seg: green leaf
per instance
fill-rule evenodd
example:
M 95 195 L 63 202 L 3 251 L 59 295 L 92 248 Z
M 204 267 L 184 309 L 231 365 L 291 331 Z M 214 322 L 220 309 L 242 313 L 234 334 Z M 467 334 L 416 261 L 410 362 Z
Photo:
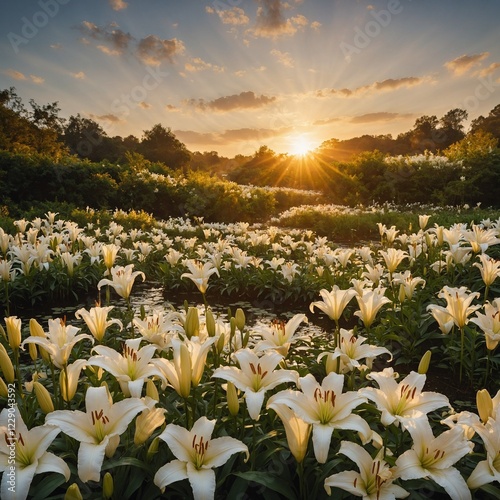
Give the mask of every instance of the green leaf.
M 289 482 L 281 482 L 279 478 L 274 475 L 258 471 L 249 471 L 245 472 L 238 472 L 233 474 L 243 479 L 257 483 L 279 493 L 285 497 L 289 500 L 293 500 L 297 498 L 295 493 L 288 483 Z

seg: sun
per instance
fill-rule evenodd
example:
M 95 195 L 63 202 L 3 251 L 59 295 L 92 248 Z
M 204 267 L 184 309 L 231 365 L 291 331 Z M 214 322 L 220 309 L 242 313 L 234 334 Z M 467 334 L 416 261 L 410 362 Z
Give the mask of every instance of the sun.
M 290 144 L 289 151 L 291 155 L 304 157 L 310 155 L 314 147 L 310 140 L 306 136 L 302 135 L 300 136 L 294 136 L 290 138 Z

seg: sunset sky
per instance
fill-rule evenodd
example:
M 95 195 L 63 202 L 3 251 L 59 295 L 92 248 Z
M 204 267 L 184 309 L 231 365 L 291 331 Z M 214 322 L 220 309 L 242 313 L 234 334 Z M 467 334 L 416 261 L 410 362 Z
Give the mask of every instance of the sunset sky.
M 263 144 L 278 153 L 293 153 L 297 144 L 313 148 L 330 138 L 344 139 L 365 134 L 394 134 L 407 131 L 421 115 L 442 116 L 453 107 L 468 110 L 470 120 L 487 113 L 500 102 L 500 1 L 494 0 L 260 0 L 25 0 L 4 2 L 0 22 L 0 90 L 14 86 L 26 105 L 31 97 L 40 105 L 58 100 L 63 118 L 79 113 L 100 123 L 110 136 L 141 135 L 158 122 L 167 127 L 192 151 L 215 151 L 224 156 L 251 155 Z

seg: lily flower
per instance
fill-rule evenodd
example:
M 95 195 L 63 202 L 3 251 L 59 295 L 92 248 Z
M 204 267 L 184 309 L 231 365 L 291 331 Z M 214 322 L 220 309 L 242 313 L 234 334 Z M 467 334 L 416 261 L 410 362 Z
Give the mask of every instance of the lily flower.
M 118 295 L 126 300 L 128 300 L 130 296 L 133 284 L 138 276 L 142 276 L 143 282 L 145 279 L 145 274 L 141 271 L 132 271 L 134 264 L 129 264 L 124 267 L 122 266 L 116 266 L 111 268 L 111 273 L 112 279 L 101 279 L 98 283 L 97 287 L 100 290 L 103 285 L 108 285 L 114 288 Z
M 467 440 L 462 427 L 456 426 L 434 437 L 430 424 L 426 418 L 412 420 L 406 427 L 413 439 L 413 447 L 400 455 L 396 461 L 397 475 L 404 480 L 424 478 L 430 478 L 438 484 L 443 487 L 452 500 L 467 500 L 472 498 L 470 491 L 463 477 L 453 464 L 472 451 L 474 445 Z
M 475 323 L 483 332 L 485 336 L 486 346 L 489 351 L 495 349 L 500 341 L 500 298 L 496 298 L 492 303 L 487 302 L 484 306 L 484 310 L 485 314 L 482 314 L 476 311 L 476 316 L 470 319 L 470 323 Z
M 398 284 L 400 285 L 399 298 L 401 302 L 406 299 L 411 300 L 413 296 L 418 285 L 422 285 L 422 287 L 425 287 L 426 282 L 423 278 L 419 277 L 412 277 L 410 270 L 407 270 L 402 273 L 395 273 L 393 276 L 393 283 L 397 285 Z
M 305 314 L 296 314 L 287 322 L 277 320 L 273 320 L 270 326 L 264 325 L 255 327 L 254 329 L 257 334 L 260 334 L 263 339 L 255 345 L 255 352 L 268 349 L 274 349 L 285 357 L 288 353 L 291 343 L 299 338 L 295 334 L 296 331 L 301 322 L 307 322 L 307 318 Z
M 364 359 L 370 369 L 374 358 L 382 354 L 389 354 L 392 361 L 392 355 L 389 350 L 383 347 L 363 343 L 368 339 L 362 336 L 355 336 L 352 330 L 340 329 L 340 344 L 333 353 L 325 352 L 318 356 L 318 363 L 325 355 L 331 355 L 330 361 L 339 357 L 346 372 L 355 369 L 362 369 L 359 360 Z
M 159 350 L 165 350 L 169 347 L 173 334 L 171 330 L 175 329 L 179 326 L 174 323 L 173 319 L 178 317 L 178 312 L 170 312 L 165 315 L 163 311 L 159 310 L 152 313 L 153 314 L 144 318 L 145 319 L 134 318 L 133 323 L 144 340 L 156 345 Z
M 154 482 L 163 492 L 168 485 L 177 481 L 188 479 L 193 491 L 194 500 L 206 500 L 213 499 L 215 495 L 216 481 L 214 468 L 223 465 L 234 453 L 245 452 L 247 460 L 249 456 L 247 445 L 236 439 L 228 436 L 213 439 L 211 438 L 216 421 L 210 420 L 203 416 L 196 421 L 190 431 L 180 426 L 170 423 L 159 436 L 170 448 L 176 459 L 162 466 L 156 473 L 154 477 Z
M 331 291 L 322 288 L 319 293 L 323 300 L 310 303 L 310 311 L 313 312 L 315 307 L 323 311 L 332 320 L 336 322 L 340 319 L 346 306 L 356 294 L 356 291 L 352 288 L 346 290 L 342 290 L 336 285 L 334 285 Z
M 201 293 L 205 294 L 208 288 L 208 280 L 212 274 L 217 274 L 219 277 L 219 272 L 217 268 L 210 262 L 202 263 L 192 259 L 186 261 L 185 264 L 188 268 L 190 272 L 181 274 L 181 278 L 187 278 L 191 279 Z
M 51 472 L 63 474 L 67 482 L 70 477 L 70 471 L 68 466 L 63 460 L 47 450 L 60 431 L 59 427 L 52 425 L 45 425 L 34 427 L 28 430 L 18 409 L 14 407 L 9 409 L 4 408 L 0 414 L 0 472 L 3 472 L 0 493 L 1 498 L 7 500 L 23 500 L 27 498 L 31 483 L 36 474 Z M 15 424 L 15 429 L 12 425 L 13 420 Z M 14 475 L 10 472 L 14 469 Z
M 262 405 L 264 401 L 265 392 L 274 388 L 278 385 L 285 382 L 297 382 L 297 372 L 290 370 L 281 369 L 275 370 L 276 367 L 284 357 L 276 351 L 266 351 L 260 357 L 254 352 L 247 348 L 243 348 L 233 354 L 241 367 L 226 366 L 218 368 L 213 372 L 213 377 L 221 378 L 233 383 L 237 388 L 244 392 L 247 407 L 250 417 L 255 420 L 259 419 Z
M 490 418 L 484 426 L 475 425 L 475 429 L 483 441 L 486 452 L 486 459 L 478 463 L 467 480 L 468 488 L 475 489 L 494 481 L 500 482 L 500 421 Z
M 473 266 L 478 268 L 485 286 L 489 287 L 500 275 L 500 261 L 493 259 L 486 254 L 482 253 L 477 257 L 480 259 L 481 263 L 474 263 Z
M 447 303 L 446 310 L 452 317 L 455 324 L 458 328 L 462 328 L 467 324 L 469 315 L 480 308 L 480 305 L 471 306 L 472 301 L 480 296 L 480 292 L 469 293 L 468 289 L 464 286 L 457 288 L 446 286 L 444 286 L 437 296 L 445 299 Z M 439 306 L 430 305 L 428 309 Z
M 396 479 L 393 468 L 388 465 L 383 458 L 383 449 L 380 449 L 375 458 L 372 458 L 370 454 L 362 447 L 354 442 L 346 441 L 342 441 L 339 452 L 349 458 L 359 466 L 359 472 L 353 471 L 345 471 L 338 473 L 332 475 L 326 479 L 324 484 L 326 492 L 331 496 L 331 487 L 339 488 L 355 496 L 361 497 L 365 500 L 374 500 L 404 498 L 408 496 L 409 492 L 392 482 Z
M 391 247 L 386 250 L 379 250 L 379 253 L 383 258 L 390 275 L 394 272 L 399 265 L 404 259 L 408 258 L 408 253 L 400 249 L 396 249 Z
M 140 398 L 145 380 L 150 377 L 157 376 L 166 384 L 166 380 L 162 372 L 151 360 L 156 350 L 156 346 L 151 343 L 139 349 L 141 338 L 129 339 L 125 341 L 122 354 L 110 347 L 99 345 L 92 350 L 98 354 L 88 359 L 87 365 L 100 367 L 112 374 L 118 381 L 123 392 L 126 398 L 130 396 Z
M 364 289 L 362 296 L 356 295 L 357 302 L 360 309 L 353 314 L 360 318 L 366 328 L 370 328 L 375 319 L 376 315 L 383 305 L 391 302 L 391 300 L 384 295 L 385 291 L 385 288 L 375 288 L 377 289 L 370 290 Z
M 94 342 L 93 336 L 86 334 L 76 334 L 81 329 L 71 325 L 67 325 L 64 319 L 48 319 L 49 332 L 44 337 L 34 336 L 30 336 L 21 344 L 22 349 L 26 343 L 34 343 L 39 345 L 44 348 L 49 355 L 52 363 L 58 368 L 63 369 L 67 364 L 72 350 L 75 344 L 85 339 L 88 339 Z
M 121 331 L 123 328 L 123 323 L 118 319 L 107 319 L 108 314 L 115 306 L 101 307 L 97 305 L 88 311 L 82 307 L 75 312 L 75 317 L 79 319 L 83 319 L 91 333 L 98 342 L 102 342 L 107 328 L 112 325 L 115 324 L 119 326 Z
M 334 429 L 346 429 L 358 431 L 365 442 L 371 438 L 372 432 L 366 421 L 358 415 L 352 413 L 353 409 L 365 402 L 366 398 L 360 395 L 358 391 L 351 391 L 343 393 L 344 376 L 333 372 L 324 377 L 322 384 L 318 383 L 311 373 L 298 379 L 302 392 L 290 390 L 281 391 L 270 398 L 268 402 L 268 406 L 275 404 L 284 404 L 291 408 L 302 419 L 313 426 L 312 437 L 314 451 L 316 459 L 319 463 L 325 463 L 327 459 L 332 435 Z
M 359 390 L 360 394 L 374 402 L 378 409 L 382 412 L 381 421 L 384 426 L 401 423 L 406 426 L 407 419 L 415 419 L 423 416 L 430 412 L 442 407 L 451 407 L 448 398 L 440 393 L 422 391 L 427 376 L 413 371 L 398 383 L 395 379 L 396 375 L 392 367 L 379 372 L 371 373 L 368 377 L 376 381 L 380 388 L 366 387 Z
M 116 403 L 112 402 L 106 387 L 88 387 L 85 398 L 86 412 L 65 410 L 57 410 L 46 416 L 46 423 L 57 426 L 66 434 L 80 442 L 78 454 L 78 475 L 83 482 L 100 480 L 100 473 L 105 454 L 109 458 L 114 454 L 120 442 L 120 438 L 136 415 L 148 407 L 138 398 L 128 398 Z
M 266 407 L 273 409 L 281 420 L 284 426 L 288 445 L 290 451 L 298 463 L 300 463 L 304 460 L 307 449 L 312 428 L 311 424 L 306 422 L 295 414 L 296 413 L 286 405 L 281 403 L 272 402 Z

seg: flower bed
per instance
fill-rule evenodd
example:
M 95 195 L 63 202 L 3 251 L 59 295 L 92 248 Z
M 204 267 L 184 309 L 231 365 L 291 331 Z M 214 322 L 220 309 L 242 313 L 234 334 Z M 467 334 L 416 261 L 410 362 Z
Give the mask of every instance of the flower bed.
M 17 222 L 17 235 L 0 232 L 1 300 L 6 311 L 1 339 L 0 426 L 5 438 L 0 445 L 1 498 L 61 498 L 65 494 L 93 498 L 173 498 L 350 498 L 499 497 L 498 449 L 500 392 L 497 378 L 500 305 L 497 286 L 500 265 L 496 259 L 499 230 L 498 222 L 431 227 L 428 217 L 419 217 L 419 231 L 408 233 L 380 224 L 378 245 L 341 248 L 311 232 L 236 224 L 209 224 L 181 219 L 158 222 L 148 229 L 128 228 L 114 220 L 102 227 L 96 220 L 84 227 L 50 213 L 43 219 Z M 72 320 L 56 317 L 45 322 L 23 319 L 27 299 L 36 303 L 38 295 L 51 302 L 91 293 L 98 303 L 77 308 Z M 168 296 L 196 291 L 199 300 L 174 308 L 147 308 L 134 302 L 134 291 L 140 281 L 159 280 Z M 235 306 L 224 312 L 211 307 L 219 295 L 251 299 L 253 304 L 276 311 L 290 303 L 304 311 L 255 323 L 247 322 L 249 312 Z M 450 372 L 477 400 L 470 404 L 440 390 L 431 378 L 438 368 Z M 322 317 L 325 327 L 319 332 L 306 329 L 307 320 Z

